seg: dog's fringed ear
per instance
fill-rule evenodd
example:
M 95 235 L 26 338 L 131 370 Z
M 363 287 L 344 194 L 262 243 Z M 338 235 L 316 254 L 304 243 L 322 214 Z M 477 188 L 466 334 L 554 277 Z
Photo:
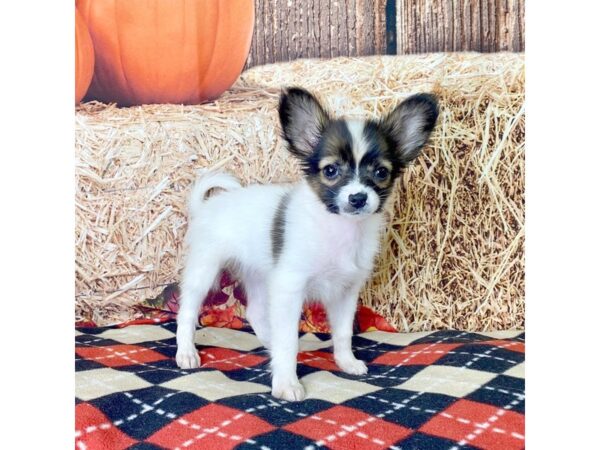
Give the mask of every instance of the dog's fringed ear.
M 326 112 L 315 97 L 307 91 L 301 88 L 293 87 L 284 90 L 280 98 L 279 107 L 279 115 L 283 131 L 284 137 L 289 144 L 289 151 L 301 158 L 305 158 L 311 155 L 315 148 L 323 131 L 330 119 Z
M 419 155 L 421 149 L 427 141 L 435 125 L 438 115 L 438 104 L 437 99 L 434 95 L 421 93 L 409 97 L 399 105 L 381 121 L 381 126 L 383 130 L 394 143 L 399 159 L 401 166 L 405 167 Z

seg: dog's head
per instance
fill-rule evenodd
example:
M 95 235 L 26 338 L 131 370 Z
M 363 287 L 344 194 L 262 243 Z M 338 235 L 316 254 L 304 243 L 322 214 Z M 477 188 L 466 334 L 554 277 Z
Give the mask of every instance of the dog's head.
M 303 89 L 294 87 L 285 89 L 280 99 L 279 114 L 284 136 L 289 145 L 289 151 L 299 159 L 309 184 L 330 213 L 359 217 L 380 212 L 392 189 L 395 180 L 404 168 L 419 155 L 421 149 L 427 141 L 438 116 L 437 98 L 430 94 L 419 94 L 409 97 L 379 121 L 337 119 L 330 116 L 313 95 Z

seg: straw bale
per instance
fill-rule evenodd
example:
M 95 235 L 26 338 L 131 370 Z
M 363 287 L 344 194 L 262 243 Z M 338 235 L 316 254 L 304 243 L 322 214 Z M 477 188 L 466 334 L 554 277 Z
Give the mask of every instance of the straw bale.
M 182 243 L 186 225 L 186 198 L 196 170 L 201 167 L 222 167 L 233 172 L 245 183 L 297 180 L 299 176 L 298 166 L 284 149 L 277 120 L 276 105 L 281 86 L 299 85 L 314 91 L 335 114 L 376 117 L 412 93 L 432 90 L 440 97 L 441 109 L 438 125 L 424 154 L 399 182 L 386 211 L 388 222 L 374 276 L 361 293 L 362 301 L 384 315 L 403 332 L 450 328 L 477 331 L 524 327 L 524 55 L 465 53 L 307 60 L 256 67 L 244 72 L 234 87 L 214 102 L 196 106 L 158 105 L 124 108 L 92 102 L 83 104 L 76 110 L 76 316 L 106 323 L 121 321 L 136 315 L 131 306 L 145 298 L 157 295 L 164 285 L 179 280 L 183 252 Z

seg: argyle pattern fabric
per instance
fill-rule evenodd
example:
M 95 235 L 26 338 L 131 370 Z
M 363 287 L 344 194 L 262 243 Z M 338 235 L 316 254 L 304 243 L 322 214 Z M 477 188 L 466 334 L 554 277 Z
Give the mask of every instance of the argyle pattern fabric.
M 363 376 L 346 375 L 339 370 L 333 360 L 330 336 L 326 334 L 301 333 L 298 376 L 308 392 L 305 402 L 289 403 L 270 396 L 270 373 L 268 355 L 250 329 L 202 328 L 197 331 L 196 343 L 202 359 L 202 368 L 182 371 L 175 365 L 175 322 L 166 323 L 97 328 L 76 328 L 76 402 L 75 447 L 79 449 L 243 449 L 247 450 L 386 449 L 482 449 L 507 450 L 524 448 L 524 333 L 517 331 L 482 333 L 447 331 L 414 333 L 366 332 L 353 336 L 355 355 L 368 363 L 369 373 Z

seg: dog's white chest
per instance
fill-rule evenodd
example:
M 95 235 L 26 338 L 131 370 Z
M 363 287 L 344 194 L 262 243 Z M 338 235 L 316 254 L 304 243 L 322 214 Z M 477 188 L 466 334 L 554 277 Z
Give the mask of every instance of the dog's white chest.
M 363 230 L 351 223 L 350 226 L 337 228 L 332 230 L 325 228 L 321 229 L 319 249 L 314 261 L 314 274 L 309 283 L 309 293 L 324 300 L 328 297 L 336 296 L 339 292 L 363 280 L 370 273 L 377 248 L 377 236 L 365 234 Z

